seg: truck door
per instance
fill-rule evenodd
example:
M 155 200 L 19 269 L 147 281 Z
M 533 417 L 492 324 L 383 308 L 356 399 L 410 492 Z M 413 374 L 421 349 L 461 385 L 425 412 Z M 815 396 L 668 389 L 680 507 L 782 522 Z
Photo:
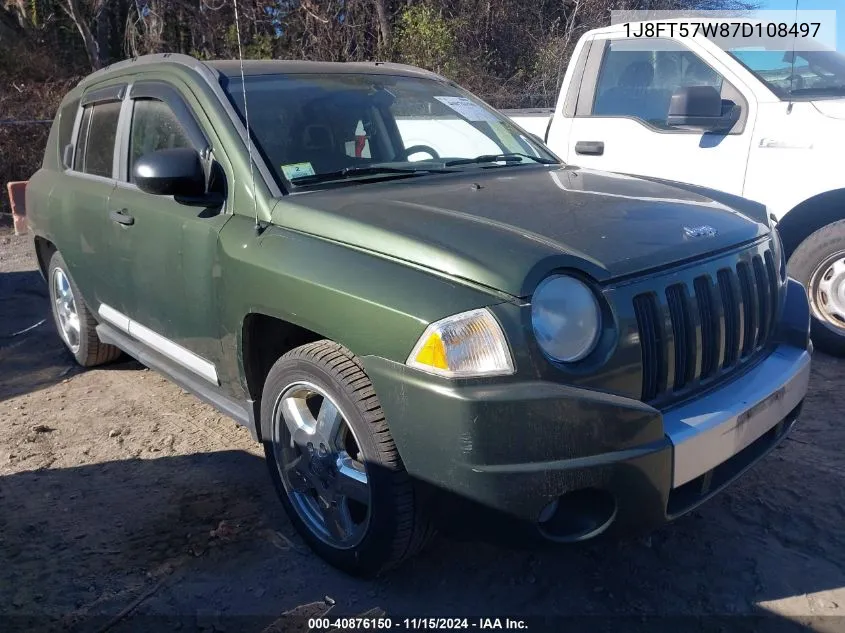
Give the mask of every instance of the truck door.
M 597 35 L 592 41 L 567 139 L 566 158 L 572 164 L 617 172 L 658 177 L 705 186 L 741 195 L 751 140 L 754 101 L 745 98 L 741 91 L 709 62 L 681 42 L 665 38 L 635 39 L 609 33 L 603 36 Z M 724 108 L 740 108 L 736 123 L 728 132 L 713 133 L 669 127 L 666 123 L 670 101 L 674 91 L 682 86 L 707 85 L 715 87 L 721 94 Z M 554 149 L 554 138 L 548 140 Z

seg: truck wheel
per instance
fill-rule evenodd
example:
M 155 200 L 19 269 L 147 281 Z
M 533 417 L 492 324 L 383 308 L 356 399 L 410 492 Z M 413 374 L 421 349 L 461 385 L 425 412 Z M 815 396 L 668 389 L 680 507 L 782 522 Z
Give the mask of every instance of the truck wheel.
M 271 476 L 291 521 L 314 551 L 334 566 L 354 575 L 371 576 L 397 565 L 423 548 L 433 531 L 424 516 L 415 486 L 404 468 L 373 387 L 356 356 L 336 343 L 322 340 L 296 348 L 281 357 L 271 368 L 263 389 L 261 419 L 271 420 L 272 436 L 263 440 Z
M 812 315 L 811 336 L 815 347 L 827 353 L 839 356 L 845 355 L 845 219 L 823 227 L 810 235 L 800 244 L 790 257 L 788 264 L 789 275 L 804 284 L 807 290 Z
M 85 367 L 90 367 L 113 361 L 121 355 L 121 350 L 111 345 L 101 342 L 96 332 L 97 322 L 89 312 L 77 287 L 69 275 L 67 266 L 60 253 L 55 251 L 50 259 L 47 277 L 54 321 L 61 339 L 79 364 Z

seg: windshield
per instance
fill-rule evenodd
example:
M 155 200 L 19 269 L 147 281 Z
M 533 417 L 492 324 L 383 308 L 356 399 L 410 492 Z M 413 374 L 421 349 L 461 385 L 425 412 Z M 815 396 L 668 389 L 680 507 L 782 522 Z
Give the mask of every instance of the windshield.
M 778 96 L 783 99 L 815 99 L 845 96 L 845 55 L 836 51 L 819 47 L 812 50 L 787 50 L 772 40 L 763 40 L 761 46 L 745 46 L 728 48 L 728 53 L 750 70 Z
M 448 171 L 558 162 L 543 146 L 504 117 L 459 88 L 438 80 L 403 76 L 338 73 L 246 76 L 246 82 L 250 125 L 256 145 L 279 182 L 300 187 L 339 181 L 360 183 L 382 178 L 400 178 Z M 239 77 L 231 77 L 226 88 L 233 104 L 243 119 L 243 85 Z

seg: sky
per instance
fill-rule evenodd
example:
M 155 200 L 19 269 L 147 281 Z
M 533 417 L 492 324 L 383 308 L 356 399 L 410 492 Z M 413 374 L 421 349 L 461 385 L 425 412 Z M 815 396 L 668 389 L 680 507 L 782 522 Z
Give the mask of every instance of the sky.
M 799 11 L 804 10 L 837 10 L 836 21 L 836 46 L 839 51 L 845 52 L 845 0 L 798 0 Z M 783 10 L 794 11 L 795 7 L 795 0 L 759 0 L 760 4 L 760 9 L 771 10 Z

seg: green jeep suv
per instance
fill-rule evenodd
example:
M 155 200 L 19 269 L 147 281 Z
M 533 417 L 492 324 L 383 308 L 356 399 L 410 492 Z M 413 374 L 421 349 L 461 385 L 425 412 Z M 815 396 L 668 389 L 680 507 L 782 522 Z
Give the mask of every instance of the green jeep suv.
M 600 534 L 652 528 L 708 499 L 776 445 L 794 425 L 806 392 L 810 365 L 809 315 L 804 288 L 786 276 L 781 243 L 764 206 L 734 196 L 676 183 L 604 173 L 563 164 L 532 136 L 452 82 L 418 68 L 384 63 L 343 64 L 288 61 L 205 62 L 169 53 L 122 62 L 90 75 L 64 98 L 52 128 L 42 166 L 28 184 L 26 205 L 59 334 L 80 365 L 91 366 L 113 360 L 123 351 L 159 371 L 245 426 L 264 446 L 272 480 L 293 523 L 317 554 L 351 573 L 372 574 L 397 564 L 422 548 L 435 526 L 462 527 L 479 536 L 502 530 L 521 540 L 574 543 Z

